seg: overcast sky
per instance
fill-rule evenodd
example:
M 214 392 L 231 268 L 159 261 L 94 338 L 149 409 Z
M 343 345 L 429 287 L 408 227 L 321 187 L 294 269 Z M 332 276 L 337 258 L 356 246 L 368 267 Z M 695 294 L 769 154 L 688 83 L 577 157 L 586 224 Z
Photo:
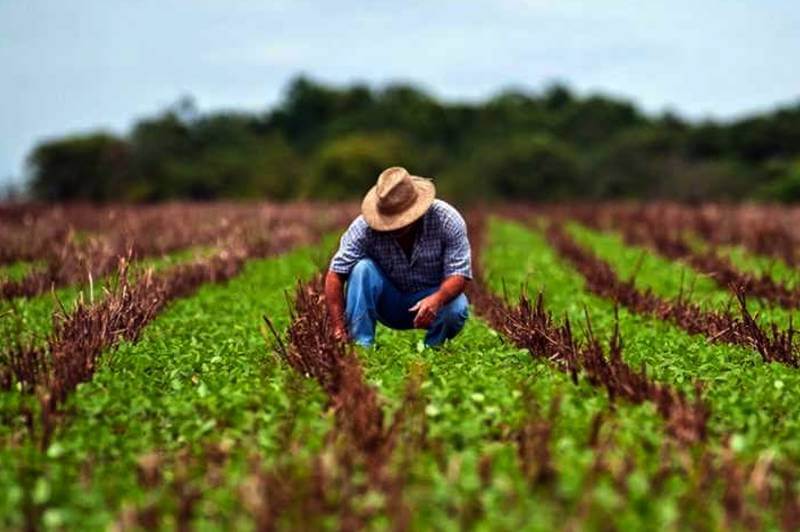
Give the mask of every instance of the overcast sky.
M 326 82 L 345 83 L 358 80 L 380 85 L 393 80 L 413 81 L 440 97 L 475 100 L 509 86 L 538 89 L 557 79 L 582 92 L 597 90 L 633 99 L 649 112 L 673 110 L 689 118 L 729 118 L 798 101 L 800 90 L 800 3 L 796 0 L 665 0 L 633 1 L 585 0 L 392 1 L 127 0 L 0 0 L 0 182 L 22 176 L 24 158 L 38 140 L 101 128 L 124 134 L 136 118 L 155 114 L 185 94 L 192 94 L 202 112 L 222 108 L 262 110 L 277 102 L 291 77 L 302 72 Z

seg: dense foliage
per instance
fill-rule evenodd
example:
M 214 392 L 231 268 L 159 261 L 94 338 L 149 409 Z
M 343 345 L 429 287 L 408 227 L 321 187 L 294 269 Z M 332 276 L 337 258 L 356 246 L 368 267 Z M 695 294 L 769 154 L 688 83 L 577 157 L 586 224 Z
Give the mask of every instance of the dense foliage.
M 38 145 L 29 156 L 31 195 L 44 201 L 69 199 L 151 201 L 179 198 L 203 199 L 252 197 L 341 199 L 361 196 L 383 168 L 400 163 L 420 175 L 434 177 L 442 192 L 454 200 L 505 199 L 553 200 L 568 197 L 593 198 L 674 198 L 686 200 L 755 197 L 788 201 L 800 198 L 800 104 L 727 123 L 708 121 L 694 124 L 669 113 L 650 117 L 629 102 L 601 95 L 578 96 L 559 84 L 538 93 L 508 90 L 480 103 L 444 103 L 410 85 L 391 85 L 377 90 L 360 84 L 336 89 L 299 77 L 274 109 L 261 113 L 198 113 L 191 99 L 186 97 L 158 115 L 138 121 L 124 138 L 103 131 L 51 140 Z

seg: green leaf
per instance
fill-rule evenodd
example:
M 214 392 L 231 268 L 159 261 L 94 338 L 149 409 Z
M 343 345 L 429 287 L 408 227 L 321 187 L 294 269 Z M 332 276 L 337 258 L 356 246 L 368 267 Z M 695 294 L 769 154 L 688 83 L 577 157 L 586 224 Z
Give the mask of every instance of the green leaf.
M 51 444 L 47 451 L 47 456 L 50 458 L 59 458 L 63 454 L 65 450 L 63 446 L 59 442 L 55 442 Z
M 428 404 L 425 409 L 425 412 L 427 416 L 431 417 L 435 417 L 439 415 L 440 413 L 440 409 L 433 404 Z

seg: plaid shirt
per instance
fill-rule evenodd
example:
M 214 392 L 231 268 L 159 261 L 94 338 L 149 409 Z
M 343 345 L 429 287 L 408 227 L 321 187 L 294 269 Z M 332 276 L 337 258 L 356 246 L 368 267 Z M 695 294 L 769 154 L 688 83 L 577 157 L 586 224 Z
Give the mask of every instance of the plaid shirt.
M 389 234 L 371 229 L 362 216 L 357 217 L 342 236 L 339 247 L 330 264 L 330 270 L 340 274 L 348 275 L 356 263 L 363 258 L 371 258 L 401 292 L 414 292 L 440 285 L 447 276 L 458 275 L 471 279 L 471 253 L 465 221 L 455 208 L 441 200 L 435 200 L 422 218 L 422 227 L 416 239 L 410 260 L 397 241 Z

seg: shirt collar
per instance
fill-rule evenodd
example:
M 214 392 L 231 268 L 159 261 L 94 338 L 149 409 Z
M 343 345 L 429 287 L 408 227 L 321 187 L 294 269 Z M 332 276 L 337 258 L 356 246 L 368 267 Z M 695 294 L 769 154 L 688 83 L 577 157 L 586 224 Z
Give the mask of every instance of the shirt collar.
M 415 260 L 419 250 L 423 247 L 424 243 L 427 238 L 427 235 L 429 223 L 429 216 L 431 212 L 430 207 L 422 217 L 421 226 L 413 244 L 412 252 L 410 260 L 410 263 L 413 264 Z

